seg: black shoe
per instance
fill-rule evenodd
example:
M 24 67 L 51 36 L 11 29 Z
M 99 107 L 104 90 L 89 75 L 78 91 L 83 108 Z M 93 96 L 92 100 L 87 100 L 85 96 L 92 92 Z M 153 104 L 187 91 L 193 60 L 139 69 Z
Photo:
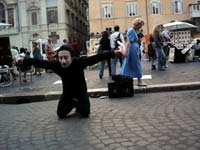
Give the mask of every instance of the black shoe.
M 81 118 L 89 118 L 89 114 L 81 114 Z
M 99 78 L 102 79 L 104 77 L 101 75 L 99 75 Z
M 156 66 L 154 65 L 152 65 L 152 70 L 156 70 Z

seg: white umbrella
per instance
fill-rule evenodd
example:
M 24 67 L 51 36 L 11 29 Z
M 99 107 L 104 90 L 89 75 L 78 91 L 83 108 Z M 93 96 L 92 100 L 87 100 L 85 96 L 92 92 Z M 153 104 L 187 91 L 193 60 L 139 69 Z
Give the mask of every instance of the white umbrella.
M 173 21 L 175 22 L 171 22 L 163 25 L 164 27 L 165 28 L 169 30 L 174 30 L 187 29 L 195 28 L 199 27 L 192 24 L 185 22 L 177 21 Z
M 11 24 L 3 23 L 0 22 L 0 28 L 8 27 L 12 25 Z

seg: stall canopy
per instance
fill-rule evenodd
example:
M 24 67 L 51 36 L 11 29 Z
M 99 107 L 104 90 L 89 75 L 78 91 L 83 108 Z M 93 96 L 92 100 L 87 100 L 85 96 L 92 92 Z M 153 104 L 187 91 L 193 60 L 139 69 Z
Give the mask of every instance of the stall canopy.
M 171 22 L 163 25 L 165 29 L 166 28 L 168 30 L 177 30 L 188 29 L 197 28 L 199 27 L 192 24 L 185 22 L 177 21 L 173 21 L 175 22 Z

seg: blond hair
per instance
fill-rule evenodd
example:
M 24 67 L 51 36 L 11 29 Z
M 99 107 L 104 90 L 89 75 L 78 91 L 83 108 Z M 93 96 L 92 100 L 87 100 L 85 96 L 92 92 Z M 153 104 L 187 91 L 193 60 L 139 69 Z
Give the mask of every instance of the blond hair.
M 160 24 L 158 25 L 156 25 L 153 30 L 153 36 L 156 32 L 160 32 L 162 27 L 162 25 Z
M 134 24 L 132 25 L 140 25 L 138 24 L 144 25 L 144 20 L 141 18 L 138 18 L 134 19 L 132 23 Z

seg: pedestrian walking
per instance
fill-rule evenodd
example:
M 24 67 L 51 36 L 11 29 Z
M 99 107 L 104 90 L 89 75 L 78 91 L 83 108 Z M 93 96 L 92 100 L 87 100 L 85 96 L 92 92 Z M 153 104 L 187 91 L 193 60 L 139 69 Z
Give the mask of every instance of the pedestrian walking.
M 55 53 L 53 49 L 53 47 L 52 38 L 48 38 L 47 41 L 46 45 L 45 46 L 45 52 L 47 60 L 50 61 L 54 60 Z M 52 71 L 50 70 L 46 70 L 47 73 L 52 73 Z
M 142 67 L 140 58 L 139 53 L 140 55 L 140 50 L 139 46 L 138 39 L 137 31 L 141 29 L 143 27 L 144 23 L 144 21 L 140 18 L 136 18 L 133 22 L 133 27 L 130 27 L 127 32 L 127 39 L 126 50 L 124 56 L 125 57 L 124 60 L 123 65 L 122 65 L 120 74 L 123 75 L 125 75 L 133 78 L 137 78 L 138 80 L 138 86 L 146 86 L 146 85 L 142 80 Z
M 46 45 L 45 46 L 45 53 L 48 61 L 52 61 L 54 58 L 55 53 L 54 52 L 53 47 L 52 38 L 48 38 L 47 41 Z
M 42 55 L 39 48 L 37 46 L 37 42 L 32 42 L 32 53 L 34 58 L 41 60 L 42 59 Z M 35 70 L 34 75 L 41 75 L 41 69 L 37 67 L 35 67 Z
M 20 59 L 26 59 L 30 58 L 30 52 L 26 50 L 28 49 L 23 48 L 20 48 L 20 52 L 17 59 L 19 60 Z M 31 66 L 22 66 L 21 68 L 20 66 L 20 71 L 24 72 L 23 73 L 23 82 L 27 82 L 27 73 L 31 68 Z M 18 65 L 20 65 L 19 62 Z
M 148 45 L 148 55 L 152 65 L 152 70 L 156 70 L 156 63 L 157 57 L 155 49 L 155 44 L 154 39 L 151 34 L 149 39 L 150 43 Z
M 81 117 L 89 117 L 90 111 L 90 104 L 89 97 L 87 91 L 87 87 L 85 79 L 84 70 L 87 66 L 93 65 L 100 61 L 115 57 L 117 55 L 121 55 L 121 54 L 120 50 L 116 50 L 111 52 L 107 52 L 95 55 L 88 57 L 77 58 L 74 54 L 74 51 L 70 46 L 66 45 L 62 45 L 57 52 L 57 59 L 53 61 L 40 60 L 32 58 L 19 60 L 19 63 L 24 66 L 33 65 L 34 65 L 41 68 L 50 69 L 54 71 L 57 75 L 61 77 L 63 86 L 63 92 L 61 97 L 58 103 L 57 110 L 57 114 L 60 119 L 66 118 L 68 114 L 72 111 L 73 108 L 76 108 L 76 112 L 80 114 Z
M 100 40 L 100 46 L 98 52 L 99 53 L 109 52 L 111 51 L 110 42 L 109 36 L 107 31 L 104 31 L 102 34 L 102 38 Z M 101 61 L 99 71 L 99 78 L 102 79 L 104 74 L 105 61 L 106 62 L 107 62 L 109 74 L 110 77 L 111 75 L 111 59 L 106 59 L 108 60 Z
M 110 43 L 111 49 L 112 51 L 116 49 L 118 49 L 119 44 L 118 46 L 117 42 L 119 40 L 121 40 L 122 43 L 125 44 L 125 42 L 123 34 L 118 31 L 120 31 L 120 27 L 117 25 L 115 26 L 114 27 L 114 33 L 111 34 L 110 39 Z M 120 66 L 122 66 L 122 60 L 123 62 L 122 57 L 123 56 L 116 56 L 115 58 L 111 59 L 111 73 L 112 75 L 116 75 L 116 66 L 118 59 L 120 63 Z
M 166 56 L 163 50 L 163 46 L 162 39 L 161 35 L 162 27 L 161 25 L 157 25 L 154 29 L 153 32 L 153 36 L 155 44 L 155 48 L 157 56 L 157 66 L 159 71 L 164 71 L 165 69 Z

